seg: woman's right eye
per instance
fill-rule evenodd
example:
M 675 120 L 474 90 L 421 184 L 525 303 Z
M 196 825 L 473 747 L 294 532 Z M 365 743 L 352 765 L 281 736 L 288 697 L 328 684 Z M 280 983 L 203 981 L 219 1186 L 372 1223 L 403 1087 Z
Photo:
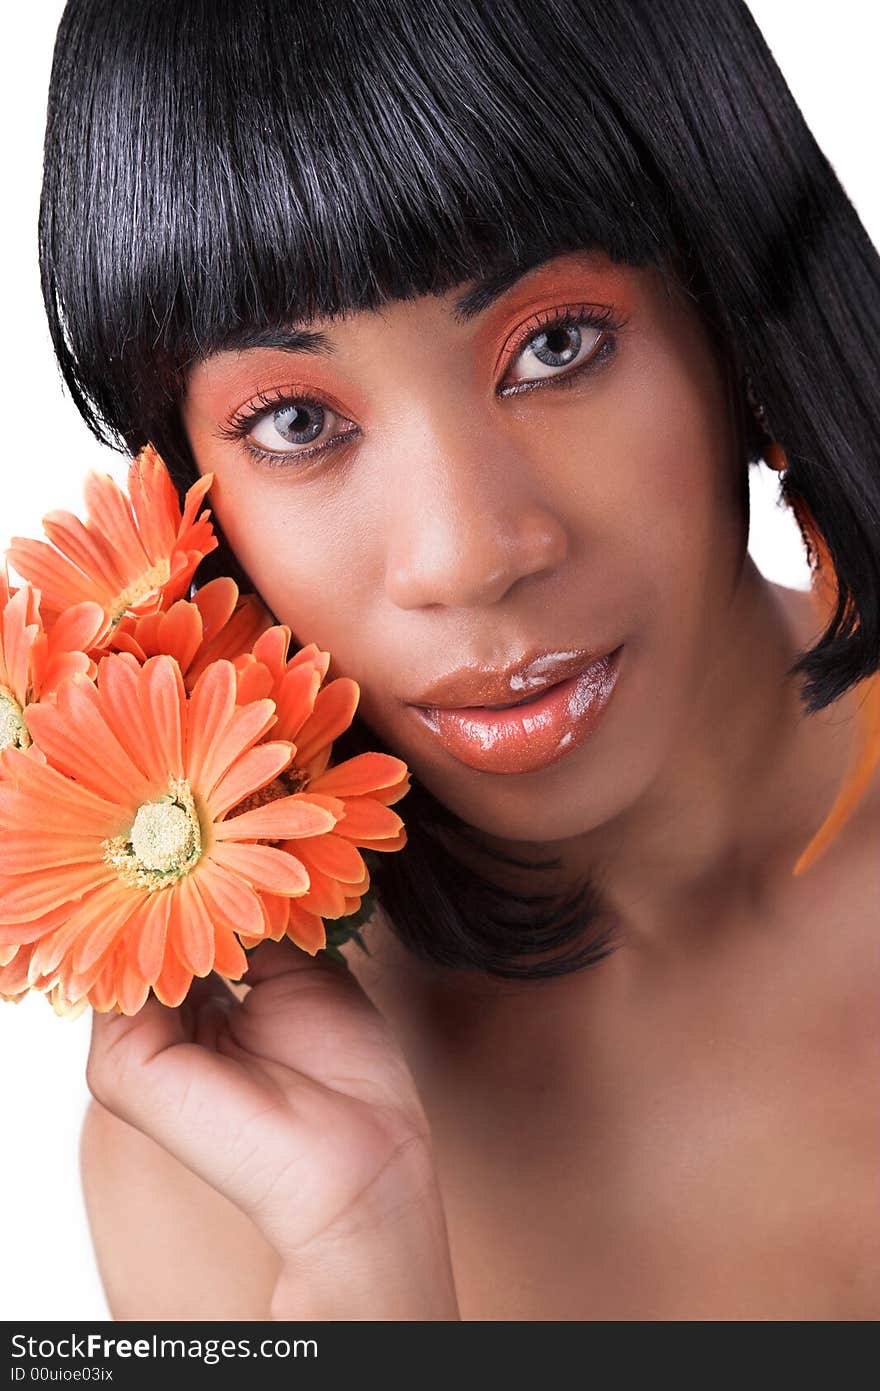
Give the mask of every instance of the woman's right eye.
M 235 412 L 217 432 L 220 437 L 243 445 L 251 454 L 274 467 L 322 453 L 360 433 L 358 427 L 350 420 L 321 401 L 305 394 L 275 391 L 270 394 L 261 393 Z
M 247 437 L 260 449 L 270 453 L 291 455 L 303 452 L 314 452 L 307 448 L 317 442 L 326 443 L 325 435 L 329 434 L 332 439 L 334 422 L 343 420 L 337 413 L 318 402 L 305 399 L 297 399 L 282 403 L 274 409 L 260 414 L 249 428 Z

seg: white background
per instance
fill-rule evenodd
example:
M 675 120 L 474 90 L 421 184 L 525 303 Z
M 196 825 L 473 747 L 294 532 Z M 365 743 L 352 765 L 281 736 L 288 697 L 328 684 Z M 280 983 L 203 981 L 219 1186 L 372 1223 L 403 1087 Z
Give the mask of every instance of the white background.
M 0 87 L 4 208 L 0 237 L 5 273 L 2 296 L 2 379 L 4 383 L 0 548 L 15 534 L 41 536 L 40 517 L 52 507 L 81 511 L 81 484 L 86 468 L 97 467 L 124 481 L 124 461 L 92 438 L 60 386 L 45 326 L 36 265 L 36 229 L 45 102 L 55 29 L 63 7 L 62 0 L 36 0 L 4 12 Z M 77 1149 L 79 1128 L 87 1097 L 83 1073 L 89 1034 L 89 1011 L 74 1022 L 57 1019 L 45 999 L 30 996 L 17 1006 L 0 1001 L 0 1191 L 3 1195 L 0 1253 L 0 1319 L 106 1319 L 110 1316 L 96 1270 L 81 1197 Z M 877 7 L 869 0 L 752 0 L 751 7 L 808 121 L 842 181 L 876 245 L 880 244 L 880 180 L 876 178 L 877 101 L 876 97 Z M 773 580 L 800 587 L 809 583 L 800 538 L 788 513 L 776 504 L 777 477 L 764 468 L 753 470 L 751 550 L 759 567 Z

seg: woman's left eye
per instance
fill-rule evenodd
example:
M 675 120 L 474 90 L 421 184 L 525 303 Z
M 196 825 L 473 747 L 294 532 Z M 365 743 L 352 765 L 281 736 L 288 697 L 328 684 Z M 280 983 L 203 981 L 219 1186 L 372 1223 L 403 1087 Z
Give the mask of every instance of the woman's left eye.
M 511 358 L 512 366 L 519 363 L 521 374 L 512 376 L 509 370 L 505 376 L 505 382 L 511 382 L 512 390 L 504 387 L 501 394 L 513 394 L 519 388 L 556 377 L 572 375 L 595 360 L 606 355 L 613 342 L 608 332 L 607 315 L 599 325 L 588 317 L 570 315 L 548 316 L 546 322 L 530 330 L 520 341 L 520 345 Z

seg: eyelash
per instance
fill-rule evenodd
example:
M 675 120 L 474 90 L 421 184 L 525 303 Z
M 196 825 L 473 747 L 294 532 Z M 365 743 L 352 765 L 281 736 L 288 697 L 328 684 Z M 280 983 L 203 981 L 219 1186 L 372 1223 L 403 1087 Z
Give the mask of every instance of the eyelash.
M 576 367 L 551 376 L 520 382 L 497 392 L 502 397 L 521 395 L 536 389 L 572 387 L 583 376 L 608 362 L 616 350 L 616 334 L 622 330 L 626 321 L 615 316 L 611 308 L 592 305 L 565 305 L 534 315 L 518 332 L 513 346 L 505 355 L 506 367 L 512 365 L 533 338 L 542 332 L 585 325 L 602 330 L 605 336 L 586 359 Z M 278 388 L 257 395 L 239 409 L 217 433 L 221 438 L 240 443 L 251 456 L 273 468 L 292 468 L 305 473 L 306 468 L 298 469 L 299 463 L 325 453 L 357 436 L 358 429 L 343 431 L 314 448 L 288 452 L 267 450 L 247 439 L 256 422 L 271 411 L 277 411 L 282 405 L 303 404 L 328 409 L 327 402 L 304 391 L 292 394 L 289 388 Z

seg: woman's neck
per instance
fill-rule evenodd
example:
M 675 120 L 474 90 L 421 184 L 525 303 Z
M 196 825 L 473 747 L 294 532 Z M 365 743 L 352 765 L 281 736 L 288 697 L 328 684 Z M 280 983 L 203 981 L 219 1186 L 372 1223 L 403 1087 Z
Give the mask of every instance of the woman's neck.
M 849 692 L 830 709 L 808 718 L 799 695 L 800 679 L 785 675 L 799 653 L 814 643 L 822 627 L 810 593 L 781 587 L 765 579 L 748 555 L 728 610 L 717 623 L 698 678 L 692 684 L 692 702 L 659 771 L 635 803 L 601 825 L 566 840 L 528 844 L 486 836 L 491 844 L 520 857 L 560 859 L 553 881 L 542 875 L 540 889 L 570 889 L 587 879 L 597 889 L 616 942 L 649 944 L 709 916 L 714 920 L 759 907 L 787 887 L 798 855 L 822 820 L 842 780 L 853 743 L 855 692 Z

